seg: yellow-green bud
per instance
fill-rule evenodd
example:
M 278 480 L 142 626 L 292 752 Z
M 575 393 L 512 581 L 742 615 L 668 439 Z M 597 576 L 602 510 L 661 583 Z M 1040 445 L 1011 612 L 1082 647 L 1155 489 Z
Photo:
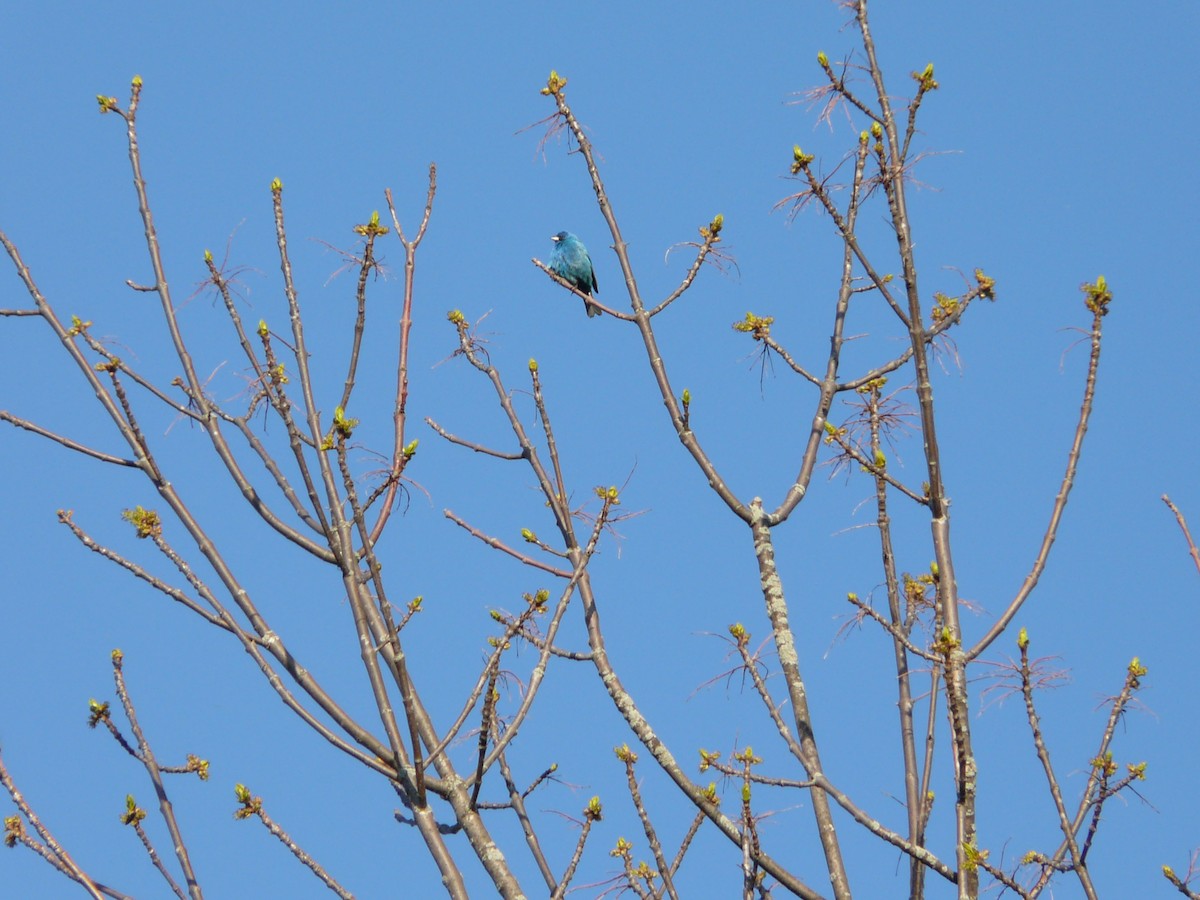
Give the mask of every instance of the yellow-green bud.
M 566 85 L 567 79 L 560 76 L 556 71 L 552 70 L 546 85 L 541 91 L 542 95 L 556 94 Z
M 939 88 L 939 84 L 934 78 L 934 66 L 930 62 L 921 73 L 912 72 L 911 76 L 914 80 L 918 81 L 922 92 L 935 90 Z
M 281 180 L 277 177 L 272 180 L 270 188 L 273 193 L 278 193 L 282 191 L 283 184 Z
M 819 65 L 823 68 L 828 67 L 829 63 L 827 55 L 823 51 L 819 51 L 817 56 L 817 60 Z
M 359 424 L 359 420 L 346 416 L 344 408 L 339 406 L 335 408 L 333 420 L 333 429 L 338 432 L 341 436 L 347 438 L 351 436 L 355 427 Z

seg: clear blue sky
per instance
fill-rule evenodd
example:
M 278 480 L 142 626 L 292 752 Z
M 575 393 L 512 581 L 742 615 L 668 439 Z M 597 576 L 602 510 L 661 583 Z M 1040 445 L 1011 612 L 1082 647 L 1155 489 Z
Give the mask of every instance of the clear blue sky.
M 248 317 L 285 325 L 267 185 L 281 177 L 301 297 L 334 406 L 354 284 L 324 243 L 345 247 L 391 186 L 406 227 L 416 226 L 429 162 L 439 164 L 440 195 L 419 264 L 411 413 L 478 440 L 504 443 L 505 427 L 486 384 L 451 354 L 448 308 L 487 318 L 491 358 L 519 390 L 528 358 L 538 358 L 574 494 L 628 479 L 625 508 L 646 510 L 593 565 L 615 662 L 679 757 L 752 743 L 772 771 L 794 777 L 750 695 L 724 684 L 692 693 L 730 665 L 715 637 L 735 620 L 767 636 L 748 536 L 711 494 L 668 427 L 633 329 L 608 317 L 593 321 L 528 262 L 550 254 L 549 234 L 569 228 L 589 243 L 605 302 L 619 304 L 620 276 L 580 158 L 524 129 L 553 110 L 538 92 L 552 67 L 570 78 L 569 101 L 589 130 L 645 296 L 665 296 L 686 264 L 663 253 L 720 211 L 738 272 L 706 274 L 659 330 L 676 384 L 694 393 L 693 422 L 737 491 L 776 502 L 793 475 L 814 397 L 779 364 L 763 379 L 729 324 L 749 310 L 777 316 L 776 335 L 802 360 L 821 360 L 839 261 L 827 220 L 774 213 L 796 142 L 833 164 L 854 138 L 844 119 L 821 127 L 793 94 L 819 82 L 818 49 L 838 60 L 855 45 L 836 3 L 592 5 L 416 4 L 14 4 L 5 15 L 0 66 L 7 102 L 0 156 L 0 221 L 61 313 L 90 319 L 138 367 L 167 383 L 174 375 L 153 299 L 123 286 L 150 280 L 119 119 L 96 114 L 97 92 L 125 99 L 134 73 L 146 81 L 139 121 L 148 183 L 177 300 L 204 279 L 204 248 L 240 267 Z M 1193 373 L 1200 323 L 1189 267 L 1197 253 L 1195 5 L 922 2 L 875 6 L 873 21 L 893 94 L 909 93 L 908 72 L 933 60 L 941 89 L 924 104 L 917 146 L 930 151 L 911 202 L 924 292 L 959 290 L 958 270 L 982 267 L 997 280 L 998 303 L 979 308 L 953 333 L 961 363 L 936 375 L 961 592 L 992 614 L 1004 607 L 1032 563 L 1069 448 L 1086 363 L 1080 283 L 1104 273 L 1114 292 L 1094 417 L 1076 487 L 1048 573 L 1021 617 L 1039 656 L 1060 656 L 1073 681 L 1041 699 L 1044 728 L 1069 798 L 1080 791 L 1104 721 L 1103 698 L 1117 690 L 1132 655 L 1148 665 L 1143 712 L 1127 718 L 1115 746 L 1117 761 L 1150 763 L 1141 795 L 1108 807 L 1092 865 L 1106 897 L 1170 894 L 1158 871 L 1199 845 L 1198 577 L 1160 494 L 1170 493 L 1200 529 L 1200 489 L 1191 460 L 1200 441 Z M 437 896 L 436 877 L 413 833 L 389 820 L 397 798 L 285 713 L 236 644 L 77 546 L 53 514 L 66 507 L 96 536 L 144 559 L 118 512 L 156 499 L 142 482 L 8 428 L 0 430 L 3 472 L 0 740 L 8 767 L 57 836 L 92 875 L 139 897 L 163 894 L 135 839 L 116 822 L 127 792 L 154 806 L 141 770 L 85 723 L 88 697 L 112 698 L 108 651 L 120 646 L 147 731 L 164 761 L 192 752 L 212 760 L 213 781 L 169 783 L 208 896 L 277 898 L 325 895 L 260 828 L 232 820 L 234 782 L 246 782 L 287 829 L 359 896 Z M 876 816 L 901 825 L 887 644 L 871 628 L 838 642 L 847 591 L 882 597 L 865 480 L 817 476 L 810 496 L 777 538 L 827 770 Z M 551 527 L 526 471 L 448 447 L 420 424 L 421 451 L 410 473 L 423 487 L 381 551 L 396 596 L 426 596 L 421 639 L 409 638 L 419 683 L 449 704 L 466 689 L 485 646 L 488 608 L 514 608 L 543 581 L 488 553 L 440 516 L 446 506 L 499 535 Z M 264 607 L 332 690 L 369 718 L 348 612 L 329 577 L 276 544 L 204 458 L 202 434 L 153 411 L 143 421 L 184 494 L 210 523 Z M 580 885 L 604 880 L 616 867 L 605 853 L 622 833 L 646 849 L 609 748 L 631 739 L 590 673 L 558 666 L 521 746 L 529 767 L 571 761 L 531 807 L 577 815 L 594 793 L 607 803 Z M 1057 832 L 1019 702 L 983 710 L 975 686 L 983 839 L 995 862 L 1053 846 Z M 0 321 L 0 406 L 111 451 L 123 449 L 38 321 Z M 239 365 L 223 313 L 201 294 L 181 313 L 200 368 L 221 400 L 240 394 Z M 763 823 L 764 841 L 814 886 L 826 889 L 806 797 Z M 900 896 L 904 866 L 844 822 L 854 890 L 862 897 Z M 0 853 L 0 878 L 9 897 L 74 897 L 71 884 L 24 851 Z M 684 865 L 685 897 L 733 895 L 737 858 L 725 848 Z M 383 368 L 356 400 L 364 446 L 385 450 L 393 373 Z M 679 840 L 682 808 L 644 754 L 640 773 L 669 845 Z M 400 279 L 375 286 L 376 350 L 392 341 Z M 932 555 L 919 522 L 901 542 L 902 569 L 921 571 Z M 920 442 L 900 445 L 895 471 L 920 485 Z M 550 820 L 554 866 L 564 866 L 575 832 Z M 27 305 L 13 275 L 0 278 L 0 307 Z M 516 844 L 508 853 L 537 894 L 526 858 Z M 481 872 L 467 865 L 473 892 L 487 896 Z M 943 817 L 953 800 L 945 777 L 937 800 Z M 942 830 L 934 849 L 954 856 Z M 991 657 L 1016 652 L 1006 637 Z

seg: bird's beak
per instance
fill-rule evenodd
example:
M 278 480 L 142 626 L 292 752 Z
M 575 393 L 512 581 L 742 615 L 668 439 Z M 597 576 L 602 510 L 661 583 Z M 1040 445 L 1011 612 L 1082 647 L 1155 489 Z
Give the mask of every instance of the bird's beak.
M 552 235 L 550 239 L 554 242 L 558 242 L 560 239 L 557 234 L 553 235 Z

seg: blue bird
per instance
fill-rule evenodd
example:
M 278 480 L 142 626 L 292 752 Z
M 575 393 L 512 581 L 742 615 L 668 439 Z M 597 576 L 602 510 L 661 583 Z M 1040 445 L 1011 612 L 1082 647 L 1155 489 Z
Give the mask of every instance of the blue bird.
M 562 230 L 550 238 L 556 245 L 549 265 L 552 270 L 579 290 L 590 295 L 598 292 L 598 285 L 591 259 L 585 246 L 574 234 Z M 601 308 L 585 300 L 585 308 L 589 317 L 601 315 Z

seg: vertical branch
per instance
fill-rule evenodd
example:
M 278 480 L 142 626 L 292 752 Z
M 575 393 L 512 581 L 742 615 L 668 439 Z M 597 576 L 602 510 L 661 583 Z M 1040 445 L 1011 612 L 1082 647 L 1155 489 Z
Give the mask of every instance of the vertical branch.
M 754 853 L 759 847 L 759 840 L 751 803 L 752 794 L 751 779 L 751 767 L 755 760 L 751 753 L 751 749 L 747 747 L 741 757 L 743 764 L 743 773 L 741 794 L 742 844 L 741 870 L 742 874 L 742 900 L 752 900 L 758 881 L 758 869 L 753 860 Z
M 842 268 L 825 373 L 820 383 L 820 395 L 799 472 L 781 504 L 770 516 L 772 524 L 784 521 L 804 498 L 816 464 L 817 456 L 836 391 L 846 319 L 853 293 L 854 263 L 857 247 L 855 229 L 863 195 L 864 177 L 868 152 L 867 141 L 860 141 L 855 160 L 855 168 L 848 207 L 844 219 L 830 207 L 843 242 Z
M 381 674 L 367 610 L 370 603 L 358 569 L 351 531 L 327 452 L 334 441 L 322 438 L 319 413 L 316 406 L 298 296 L 292 275 L 282 203 L 282 182 L 276 178 L 271 185 L 277 243 L 291 323 L 295 355 L 309 436 L 318 449 L 317 460 L 326 496 L 325 511 L 329 518 L 326 536 L 341 571 L 344 590 L 352 612 L 362 661 L 370 683 L 376 707 L 388 738 L 397 772 L 402 772 L 407 759 L 389 696 Z M 344 456 L 344 438 L 354 425 L 342 415 L 335 415 L 333 434 L 337 436 L 337 453 Z
M 766 523 L 760 499 L 756 497 L 751 503 L 754 550 L 758 561 L 761 585 L 779 660 L 793 709 L 799 742 L 803 753 L 802 762 L 810 779 L 821 779 L 824 774 L 819 755 L 793 635 L 788 619 L 788 611 L 781 580 L 776 568 L 773 544 L 769 527 Z M 821 786 L 814 785 L 809 789 L 818 831 L 835 897 L 839 900 L 849 900 L 851 893 L 827 793 Z
M 583 851 L 594 823 L 601 819 L 603 813 L 601 804 L 598 797 L 592 797 L 584 811 L 584 819 L 574 851 L 566 869 L 556 888 L 551 893 L 550 900 L 563 900 L 573 879 L 579 863 L 582 858 Z
M 363 608 L 364 614 L 370 613 L 368 626 L 388 665 L 394 682 L 400 692 L 407 720 L 412 758 L 399 760 L 404 765 L 411 764 L 413 773 L 411 786 L 403 776 L 405 768 L 397 767 L 409 799 L 417 809 L 427 804 L 424 766 L 418 720 L 416 692 L 408 675 L 404 652 L 380 573 L 382 567 L 375 556 L 374 547 L 368 538 L 362 505 L 359 501 L 356 488 L 347 460 L 345 442 L 349 434 L 338 432 L 336 449 L 338 462 L 349 507 L 362 544 L 362 552 L 367 570 L 363 580 L 369 579 L 374 587 L 378 613 L 377 617 L 368 596 Z M 431 732 L 428 736 L 430 743 L 437 743 Z M 344 416 L 340 421 L 346 426 Z
M 616 756 L 625 764 L 627 787 L 639 818 L 660 875 L 663 880 L 663 889 L 674 900 L 680 900 L 676 890 L 669 865 L 664 855 L 660 841 L 645 806 L 635 774 L 635 765 L 638 759 L 637 754 L 626 745 L 615 749 Z
M 364 237 L 363 255 L 360 261 L 359 274 L 356 286 L 356 311 L 351 348 L 348 361 L 348 369 L 343 389 L 343 393 L 338 406 L 344 409 L 348 407 L 352 392 L 356 382 L 356 376 L 361 350 L 362 339 L 365 328 L 366 298 L 366 286 L 371 272 L 378 267 L 374 257 L 374 243 L 381 234 L 386 234 L 387 228 L 379 225 L 379 217 L 376 211 L 368 224 L 356 226 L 355 231 Z
M 478 737 L 477 758 L 470 803 L 473 809 L 478 807 L 478 798 L 482 788 L 488 744 L 495 728 L 498 694 L 496 689 L 499 676 L 498 664 L 501 656 L 497 654 L 494 658 L 498 665 L 491 672 L 485 692 Z M 506 642 L 502 640 L 498 649 L 502 651 Z
M 916 845 L 920 843 L 921 823 L 920 819 L 921 807 L 918 765 L 913 717 L 914 706 L 907 651 L 899 637 L 894 634 L 892 641 L 897 684 L 900 735 L 904 770 L 905 804 L 908 821 L 908 840 Z M 903 633 L 905 626 L 900 604 L 900 588 L 897 576 L 892 539 L 891 521 L 887 499 L 887 484 L 882 469 L 877 467 L 874 474 L 876 493 L 877 521 L 888 602 L 890 620 L 897 633 Z M 884 379 L 875 379 L 862 391 L 866 394 L 869 414 L 871 456 L 873 460 L 882 460 L 881 429 L 879 401 Z M 916 857 L 910 857 L 910 896 L 920 897 L 925 868 Z
M 113 671 L 117 694 L 138 744 L 138 757 L 149 775 L 159 802 L 160 812 L 169 831 L 175 853 L 188 886 L 188 893 L 195 900 L 200 900 L 202 894 L 174 813 L 173 807 L 163 784 L 161 771 L 152 750 L 141 729 L 131 700 L 126 689 L 123 677 L 123 654 L 118 649 L 112 652 Z
M 501 753 L 498 758 L 499 769 L 505 783 L 509 798 L 509 803 L 518 820 L 527 845 L 549 891 L 554 894 L 558 885 L 551 870 L 524 802 L 524 795 L 516 787 L 506 754 Z M 494 717 L 492 723 L 492 741 L 499 742 L 500 730 Z M 555 770 L 556 765 L 543 774 L 543 778 Z M 535 788 L 531 787 L 525 793 L 529 793 Z
M 316 406 L 312 380 L 297 289 L 292 274 L 282 200 L 283 184 L 278 178 L 271 183 L 272 202 L 278 251 L 293 340 L 293 351 L 298 371 L 305 421 L 308 431 L 307 437 L 313 447 L 321 448 L 324 442 L 320 422 L 320 413 Z M 330 521 L 326 536 L 340 564 L 345 568 L 353 554 L 345 527 L 345 517 L 341 513 L 341 504 L 332 469 L 325 454 L 318 453 L 317 460 L 325 492 L 324 510 Z
M 267 366 L 266 374 L 269 382 L 268 397 L 284 425 L 288 436 L 290 447 L 316 519 L 316 528 L 323 537 L 329 531 L 329 518 L 326 514 L 314 481 L 305 448 L 318 446 L 317 442 L 301 431 L 293 413 L 291 401 L 285 388 L 284 367 L 276 355 L 272 340 L 273 334 L 267 327 L 265 321 L 260 321 L 258 332 Z M 329 561 L 333 561 L 331 548 Z
M 197 376 L 190 356 L 179 328 L 161 254 L 161 250 L 148 197 L 148 190 L 142 170 L 136 123 L 136 116 L 143 84 L 139 75 L 133 78 L 129 109 L 124 113 L 113 105 L 108 108 L 122 117 L 126 123 L 128 151 L 139 208 L 142 219 L 146 243 L 155 280 L 153 290 L 158 294 L 171 340 L 184 371 L 186 380 L 194 396 L 202 395 L 202 384 Z
M 1028 652 L 1029 641 L 1025 630 L 1021 629 L 1018 644 L 1021 657 L 1020 668 L 1021 690 L 1037 755 L 1044 771 L 1066 845 L 1069 850 L 1073 867 L 1084 891 L 1089 900 L 1097 900 L 1097 895 L 1077 841 L 1075 831 L 1064 802 L 1058 780 L 1053 768 L 1040 728 L 1040 722 L 1035 708 L 1033 694 L 1033 679 Z
M 343 586 L 352 611 L 363 664 L 369 680 L 378 712 L 390 745 L 396 771 L 403 772 L 407 761 L 391 702 L 379 668 L 369 616 L 370 599 L 360 576 L 350 528 L 327 454 L 335 434 L 337 438 L 336 455 L 344 466 L 345 438 L 353 426 L 340 407 L 335 413 L 334 428 L 328 441 L 322 439 L 297 294 L 292 277 L 282 205 L 282 184 L 277 178 L 271 185 L 277 239 L 292 328 L 295 354 L 310 441 L 318 448 L 317 460 L 325 490 L 328 520 L 325 535 L 342 574 Z M 346 396 L 352 383 L 355 361 L 352 357 Z
M 939 694 L 940 669 L 935 668 L 931 674 L 928 701 L 929 706 L 925 729 L 925 736 L 923 762 L 919 795 L 920 801 L 918 823 L 918 831 L 913 842 L 923 847 L 926 830 L 933 810 L 933 798 L 932 785 L 937 716 L 937 709 Z M 923 897 L 925 870 L 921 869 L 916 873 L 913 897 Z
M 956 842 L 959 874 L 958 895 L 963 900 L 974 897 L 978 891 L 978 868 L 968 862 L 976 841 L 976 765 L 969 724 L 969 708 L 966 669 L 958 607 L 958 593 L 951 550 L 949 502 L 944 487 L 927 351 L 925 324 L 922 316 L 910 222 L 906 204 L 904 177 L 907 160 L 890 100 L 885 87 L 867 17 L 867 0 L 857 0 L 856 15 L 887 141 L 886 153 L 877 145 L 881 166 L 881 178 L 896 239 L 906 293 L 910 342 L 916 375 L 916 389 L 929 488 L 928 499 L 932 540 L 938 571 L 938 601 L 944 632 L 940 640 L 946 664 L 946 687 L 952 731 L 957 792 L 956 801 Z M 936 86 L 930 65 L 919 79 L 918 98 Z
M 383 642 L 386 634 L 374 634 L 371 594 L 362 577 L 352 536 L 352 523 L 348 520 L 328 454 L 336 440 L 337 452 L 344 454 L 344 437 L 353 424 L 342 415 L 336 417 L 329 439 L 322 436 L 309 365 L 302 320 L 288 252 L 282 205 L 282 182 L 277 179 L 271 185 L 277 241 L 290 318 L 307 428 L 312 442 L 318 449 L 317 460 L 326 497 L 329 526 L 325 534 L 341 571 L 343 589 L 353 616 L 360 656 L 367 675 L 376 709 L 387 736 L 391 755 L 398 773 L 403 773 L 407 757 L 378 657 L 377 640 Z M 472 843 L 473 849 L 503 897 L 515 897 L 519 889 L 505 860 L 461 789 L 451 789 L 446 797 Z M 405 800 L 413 805 L 414 820 L 449 894 L 457 899 L 468 896 L 462 873 L 446 843 L 432 809 L 405 785 Z M 438 760 L 439 767 L 446 766 L 445 760 Z M 429 733 L 429 744 L 436 743 Z
M 553 432 L 547 412 L 541 388 L 540 378 L 537 364 L 535 360 L 530 360 L 529 367 L 535 403 L 547 442 L 547 449 L 555 479 L 556 495 L 564 505 L 567 501 L 564 477 Z
M 390 189 L 385 191 L 388 208 L 398 237 L 405 249 L 404 283 L 404 297 L 400 323 L 396 394 L 393 414 L 394 440 L 391 469 L 388 486 L 375 524 L 371 530 L 371 544 L 377 542 L 391 514 L 399 487 L 404 458 L 407 401 L 409 390 L 408 361 L 412 320 L 416 251 L 424 237 L 430 219 L 437 186 L 435 165 L 431 164 L 429 170 L 429 184 L 423 217 L 415 237 L 411 240 L 407 239 L 399 222 Z

